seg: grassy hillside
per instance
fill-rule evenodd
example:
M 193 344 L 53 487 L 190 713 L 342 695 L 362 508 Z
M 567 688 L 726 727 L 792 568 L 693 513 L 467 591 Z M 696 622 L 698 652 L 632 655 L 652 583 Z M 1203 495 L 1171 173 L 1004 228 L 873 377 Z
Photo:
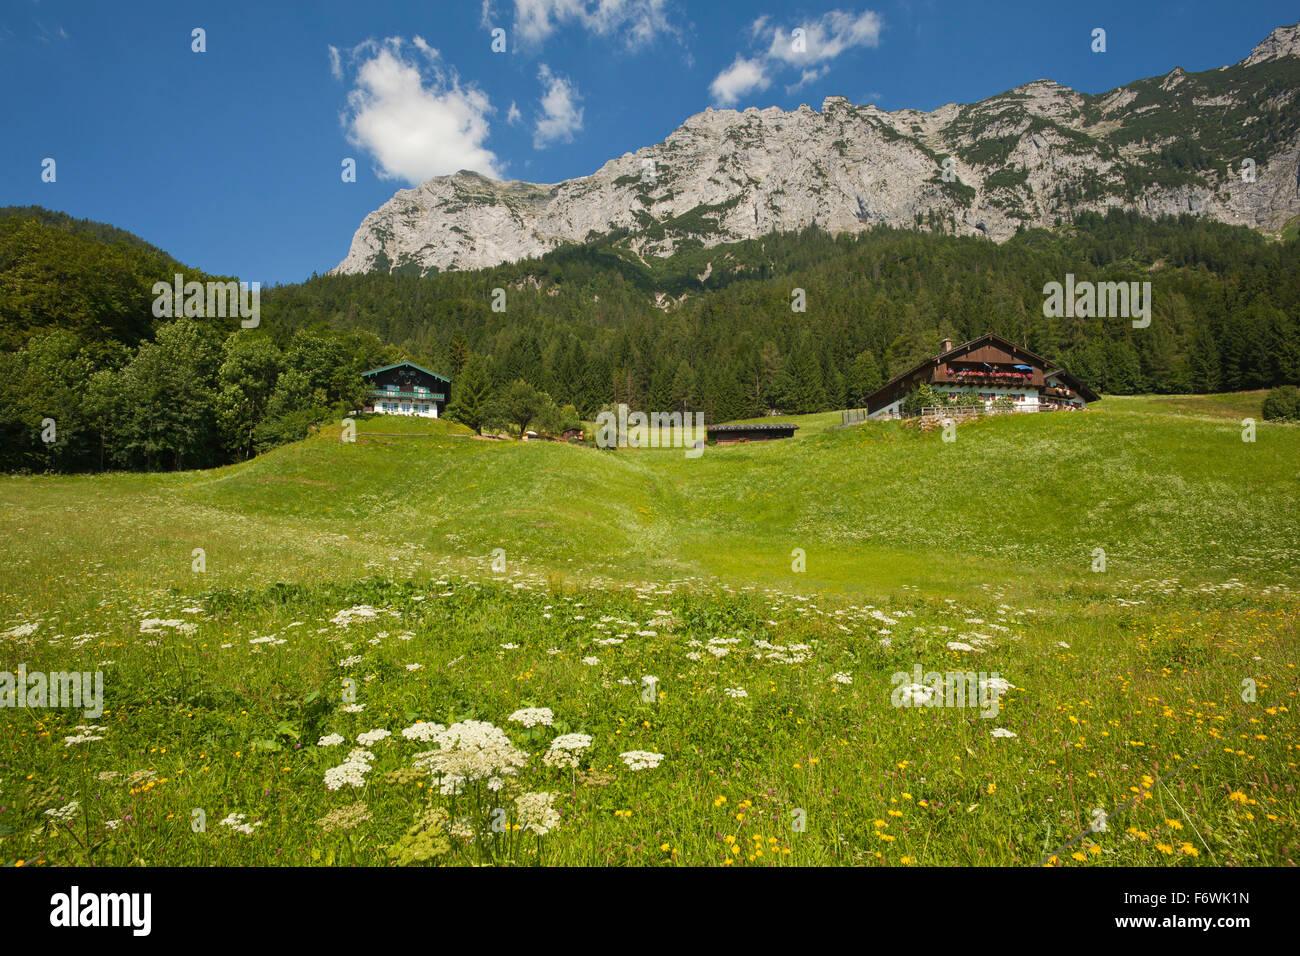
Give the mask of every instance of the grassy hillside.
M 118 538 L 123 560 L 177 586 L 189 583 L 187 555 L 194 546 L 212 548 L 209 581 L 281 580 L 316 574 L 323 559 L 339 573 L 362 573 L 399 552 L 470 567 L 502 547 L 512 561 L 581 578 L 610 572 L 623 579 L 672 575 L 716 576 L 735 585 L 777 579 L 792 585 L 876 591 L 906 584 L 947 590 L 969 576 L 970 560 L 1017 579 L 1090 582 L 1093 548 L 1105 548 L 1110 572 L 1126 577 L 1191 572 L 1204 580 L 1245 575 L 1290 582 L 1297 572 L 1284 557 L 1297 538 L 1298 428 L 1260 422 L 1256 443 L 1242 442 L 1239 414 L 1258 398 L 1218 397 L 1106 399 L 1095 414 L 1002 417 L 964 426 L 952 444 L 889 422 L 834 429 L 837 413 L 790 418 L 802 425 L 794 441 L 714 447 L 692 460 L 681 450 L 601 450 L 576 445 L 481 441 L 454 424 L 362 420 L 356 444 L 341 444 L 338 426 L 240 465 L 203 472 L 148 476 L 111 475 L 83 481 L 35 477 L 5 479 L 6 521 L 29 527 L 45 514 L 54 550 L 80 549 L 59 515 L 96 510 L 111 499 L 113 524 L 136 531 Z M 790 551 L 799 546 L 809 557 L 806 575 L 790 573 Z M 231 531 L 252 521 L 271 532 L 251 538 Z M 264 555 L 255 561 L 236 556 L 249 548 Z M 428 437 L 379 433 L 432 431 Z M 102 530 L 92 521 L 84 531 L 91 538 Z
M 406 860 L 417 843 L 441 862 L 1031 864 L 1285 863 L 1296 838 L 1294 766 L 1300 428 L 1260 423 L 1255 443 L 1242 442 L 1240 422 L 1258 395 L 1106 399 L 1095 413 L 1003 417 L 961 426 L 953 443 L 888 422 L 834 429 L 838 416 L 808 416 L 796 440 L 710 448 L 695 460 L 678 450 L 620 450 L 478 439 L 447 423 L 361 420 L 355 444 L 341 442 L 337 426 L 243 464 L 202 473 L 0 478 L 0 667 L 106 671 L 105 712 L 7 710 L 0 723 L 17 745 L 1 775 L 0 858 L 33 863 L 319 863 Z M 532 759 L 498 791 L 471 780 L 458 795 L 432 793 L 418 722 L 491 721 Z M 995 711 L 896 707 L 897 675 L 915 668 L 1000 674 L 1010 685 Z M 365 730 L 393 734 L 362 745 L 374 770 L 334 791 L 323 782 Z M 549 767 L 541 758 L 557 733 L 589 735 L 577 769 Z M 515 797 L 550 792 L 561 823 L 540 839 Z M 527 728 L 508 718 L 522 707 L 549 707 L 552 723 Z M 621 753 L 663 754 L 659 767 L 632 770 Z M 1097 808 L 1115 817 L 1107 832 L 1087 830 Z M 78 801 L 70 827 L 44 813 Z M 525 830 L 492 831 L 491 808 Z M 244 813 L 248 835 L 217 821 Z M 206 813 L 206 832 L 189 827 L 195 807 Z
M 446 415 L 475 427 L 491 425 L 520 381 L 547 394 L 523 426 L 552 431 L 566 406 L 587 420 L 616 403 L 646 410 L 692 408 L 709 423 L 775 412 L 814 413 L 858 406 L 888 379 L 931 357 L 945 337 L 961 342 L 993 331 L 1064 366 L 1092 388 L 1110 393 L 1205 393 L 1300 384 L 1300 260 L 1294 248 L 1241 228 L 1186 217 L 1149 220 L 1134 214 L 1082 215 L 1061 231 L 1030 230 L 1004 243 L 887 227 L 838 238 L 812 230 L 708 248 L 685 246 L 667 258 L 632 262 L 605 241 L 557 249 L 536 260 L 423 277 L 381 274 L 317 277 L 302 284 L 263 290 L 255 329 L 230 316 L 154 317 L 154 285 L 182 273 L 195 282 L 207 279 L 120 230 L 38 209 L 0 209 L 0 470 L 68 473 L 199 468 L 240 461 L 292 440 L 365 401 L 361 372 L 407 358 L 455 379 Z M 1152 281 L 1150 334 L 1109 316 L 1063 321 L 1043 315 L 1045 283 L 1069 275 L 1084 281 Z M 210 302 L 187 296 L 187 312 L 218 305 L 215 288 Z M 58 443 L 43 438 L 47 418 L 57 422 Z
M 1213 395 L 1155 395 L 1109 396 L 1103 404 L 1095 406 L 1095 410 L 1111 413 L 1156 415 L 1161 417 L 1178 416 L 1230 420 L 1239 423 L 1248 417 L 1259 421 L 1266 389 Z

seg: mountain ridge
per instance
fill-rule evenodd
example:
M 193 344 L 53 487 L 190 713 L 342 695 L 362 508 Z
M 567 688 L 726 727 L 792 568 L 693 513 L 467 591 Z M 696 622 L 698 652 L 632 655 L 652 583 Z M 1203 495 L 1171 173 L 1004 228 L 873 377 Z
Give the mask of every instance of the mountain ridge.
M 1084 210 L 1133 209 L 1150 216 L 1187 212 L 1275 233 L 1300 213 L 1300 29 L 1299 25 L 1278 27 L 1237 64 L 1190 74 L 1181 67 L 1098 94 L 1080 93 L 1049 79 L 1037 79 L 973 104 L 950 103 L 928 112 L 912 109 L 888 111 L 829 95 L 818 112 L 805 103 L 794 109 L 705 110 L 688 117 L 665 140 L 610 160 L 588 176 L 551 183 L 494 180 L 469 170 L 439 177 L 403 191 L 364 218 L 335 274 L 470 270 L 536 256 L 568 243 L 612 236 L 639 255 L 668 255 L 685 244 L 712 245 L 813 226 L 835 234 L 885 225 L 918 227 L 1003 241 L 1024 227 L 1056 228 Z

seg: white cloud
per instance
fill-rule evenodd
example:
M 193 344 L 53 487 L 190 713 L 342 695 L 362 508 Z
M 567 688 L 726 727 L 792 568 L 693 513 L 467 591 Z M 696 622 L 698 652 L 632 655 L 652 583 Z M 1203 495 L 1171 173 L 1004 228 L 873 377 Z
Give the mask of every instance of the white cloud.
M 622 36 L 627 47 L 636 48 L 648 43 L 661 34 L 676 34 L 677 30 L 669 21 L 665 9 L 667 0 L 514 0 L 514 32 L 524 45 L 539 45 L 559 28 L 576 25 L 603 37 L 617 33 Z M 489 0 L 484 0 L 482 17 L 484 25 L 495 26 Z
M 543 114 L 536 124 L 534 134 L 534 147 L 540 149 L 558 140 L 571 141 L 574 133 L 582 129 L 583 119 L 583 109 L 577 105 L 578 94 L 571 82 L 563 77 L 553 74 L 546 64 L 541 64 L 537 78 L 543 84 L 544 92 L 540 102 Z
M 742 97 L 752 92 L 766 89 L 770 84 L 763 63 L 757 59 L 749 59 L 739 56 L 730 66 L 717 75 L 710 85 L 710 91 L 716 103 L 726 106 L 734 105 Z
M 835 9 L 814 20 L 796 24 L 788 29 L 773 28 L 768 56 L 795 65 L 805 65 L 833 59 L 850 49 L 878 46 L 882 23 L 878 14 L 869 10 L 856 14 Z M 802 49 L 796 49 L 793 33 L 796 28 L 804 30 Z
M 327 49 L 329 57 L 331 74 L 334 79 L 339 80 L 343 78 L 340 52 L 338 48 L 330 44 Z
M 751 40 L 762 46 L 761 50 L 749 58 L 741 54 L 712 81 L 710 91 L 716 104 L 731 106 L 748 94 L 767 89 L 774 73 L 792 68 L 800 68 L 800 78 L 786 87 L 787 95 L 823 77 L 829 72 L 831 60 L 852 49 L 877 47 L 883 22 L 878 14 L 868 9 L 859 13 L 834 9 L 814 19 L 787 26 L 776 24 L 768 14 L 757 17 L 746 30 Z M 797 29 L 803 31 L 797 38 L 793 32 Z
M 43 43 L 49 43 L 52 39 L 57 38 L 63 40 L 69 40 L 70 36 L 61 25 L 57 27 L 52 31 L 45 26 L 42 22 L 33 20 L 33 22 L 39 31 L 36 38 Z M 13 31 L 6 30 L 11 36 Z
M 787 95 L 792 94 L 808 84 L 814 82 L 824 76 L 829 72 L 830 67 L 827 65 L 820 68 L 806 69 L 803 71 L 799 80 L 785 88 Z
M 412 43 L 416 49 L 426 56 L 432 62 L 437 61 L 440 55 L 438 51 L 430 46 L 421 36 L 417 35 L 413 37 Z
M 507 112 L 507 123 L 510 125 L 517 125 L 522 119 L 522 115 L 515 101 L 512 101 Z
M 465 169 L 500 178 L 501 170 L 497 157 L 483 145 L 490 129 L 486 117 L 493 111 L 487 95 L 472 85 L 462 85 L 454 69 L 443 64 L 438 52 L 417 35 L 409 44 L 421 57 L 408 56 L 406 41 L 399 37 L 367 41 L 351 51 L 347 62 L 353 86 L 341 119 L 349 143 L 368 151 L 376 162 L 380 178 L 403 179 L 413 183 Z M 339 76 L 344 72 L 341 55 L 331 47 L 331 71 L 337 59 Z

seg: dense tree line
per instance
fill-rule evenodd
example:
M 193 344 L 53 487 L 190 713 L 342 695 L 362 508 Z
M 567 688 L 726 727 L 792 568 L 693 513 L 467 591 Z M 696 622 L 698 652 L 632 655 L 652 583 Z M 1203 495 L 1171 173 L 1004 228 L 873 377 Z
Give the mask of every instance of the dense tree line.
M 152 285 L 180 273 L 189 281 L 218 279 L 181 264 L 158 249 L 119 229 L 31 207 L 0 209 L 0 468 L 79 471 L 111 469 L 153 470 L 203 467 L 232 462 L 306 435 L 314 424 L 357 406 L 366 392 L 358 372 L 400 358 L 399 352 L 365 330 L 332 328 L 323 323 L 294 330 L 242 329 L 238 319 L 154 318 Z
M 1063 364 L 1100 392 L 1209 392 L 1300 384 L 1300 244 L 1268 240 L 1251 231 L 1190 217 L 1151 220 L 1125 213 L 1082 216 L 1063 233 L 1029 230 L 1004 243 L 887 227 L 840 238 L 812 230 L 710 248 L 686 240 L 671 257 L 642 259 L 626 235 L 558 250 L 544 257 L 485 270 L 428 275 L 316 276 L 304 283 L 263 290 L 261 326 L 243 330 L 235 319 L 154 319 L 150 288 L 175 273 L 208 279 L 127 233 L 45 212 L 0 209 L 0 467 L 47 470 L 196 468 L 237 460 L 304 435 L 315 422 L 358 406 L 365 392 L 359 371 L 406 358 L 453 378 L 451 415 L 476 427 L 538 421 L 552 430 L 620 402 L 645 411 L 702 411 L 710 421 L 859 406 L 883 381 L 934 354 L 944 337 L 960 342 L 993 331 Z M 1150 327 L 1136 329 L 1124 318 L 1050 318 L 1043 316 L 1043 285 L 1067 276 L 1094 281 L 1151 281 L 1153 305 Z
M 395 357 L 372 333 L 301 330 L 281 349 L 270 336 L 256 330 L 226 332 L 202 320 L 180 319 L 160 325 L 155 336 L 132 350 L 85 343 L 69 330 L 54 330 L 35 335 L 20 350 L 0 355 L 0 466 L 9 469 L 76 471 L 111 469 L 158 470 L 205 467 L 231 462 L 306 436 L 313 424 L 359 406 L 366 389 L 358 373 Z
M 589 416 L 603 405 L 620 401 L 650 409 L 695 408 L 712 420 L 860 405 L 871 389 L 936 352 L 945 336 L 959 342 L 994 331 L 1068 367 L 1098 391 L 1183 393 L 1237 390 L 1300 382 L 1300 244 L 1273 242 L 1252 231 L 1188 216 L 1155 220 L 1117 211 L 1105 216 L 1083 215 L 1064 233 L 1029 230 L 1003 244 L 916 231 L 885 229 L 835 238 L 814 230 L 712 248 L 687 243 L 671 257 L 643 262 L 620 237 L 493 269 L 419 277 L 407 275 L 325 276 L 272 291 L 264 301 L 277 324 L 324 321 L 337 328 L 369 328 L 418 361 L 458 376 L 472 354 L 486 363 L 474 373 L 496 385 L 522 378 Z M 1122 318 L 1045 318 L 1044 284 L 1071 275 L 1090 281 L 1152 282 L 1152 324 L 1141 330 Z M 493 312 L 493 289 L 505 289 L 506 310 Z M 792 311 L 794 289 L 804 289 L 807 311 Z

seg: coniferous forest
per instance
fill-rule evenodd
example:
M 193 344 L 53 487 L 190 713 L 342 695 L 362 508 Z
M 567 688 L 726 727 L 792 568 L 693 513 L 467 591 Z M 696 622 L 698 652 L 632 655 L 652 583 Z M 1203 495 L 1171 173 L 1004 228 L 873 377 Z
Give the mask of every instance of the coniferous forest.
M 1133 214 L 1083 215 L 1060 231 L 1026 230 L 1003 244 L 928 231 L 883 228 L 840 238 L 813 230 L 709 248 L 686 241 L 669 258 L 643 259 L 618 235 L 557 250 L 541 258 L 472 272 L 327 276 L 263 290 L 260 325 L 244 330 L 236 319 L 157 319 L 151 287 L 178 272 L 198 281 L 214 279 L 124 231 L 32 207 L 10 207 L 0 211 L 0 467 L 33 471 L 158 470 L 205 467 L 236 461 L 306 435 L 313 425 L 358 407 L 366 393 L 359 372 L 405 358 L 453 378 L 450 416 L 476 427 L 509 422 L 506 406 L 525 383 L 549 405 L 589 419 L 603 406 L 622 402 L 646 410 L 702 411 L 709 422 L 854 407 L 887 379 L 936 353 L 943 337 L 960 342 L 991 331 L 1058 361 L 1100 393 L 1205 393 L 1300 384 L 1300 244 L 1193 217 L 1150 220 Z M 1080 280 L 1152 283 L 1152 322 L 1142 329 L 1123 318 L 1045 318 L 1043 286 L 1069 274 Z M 60 440 L 41 440 L 52 420 Z

